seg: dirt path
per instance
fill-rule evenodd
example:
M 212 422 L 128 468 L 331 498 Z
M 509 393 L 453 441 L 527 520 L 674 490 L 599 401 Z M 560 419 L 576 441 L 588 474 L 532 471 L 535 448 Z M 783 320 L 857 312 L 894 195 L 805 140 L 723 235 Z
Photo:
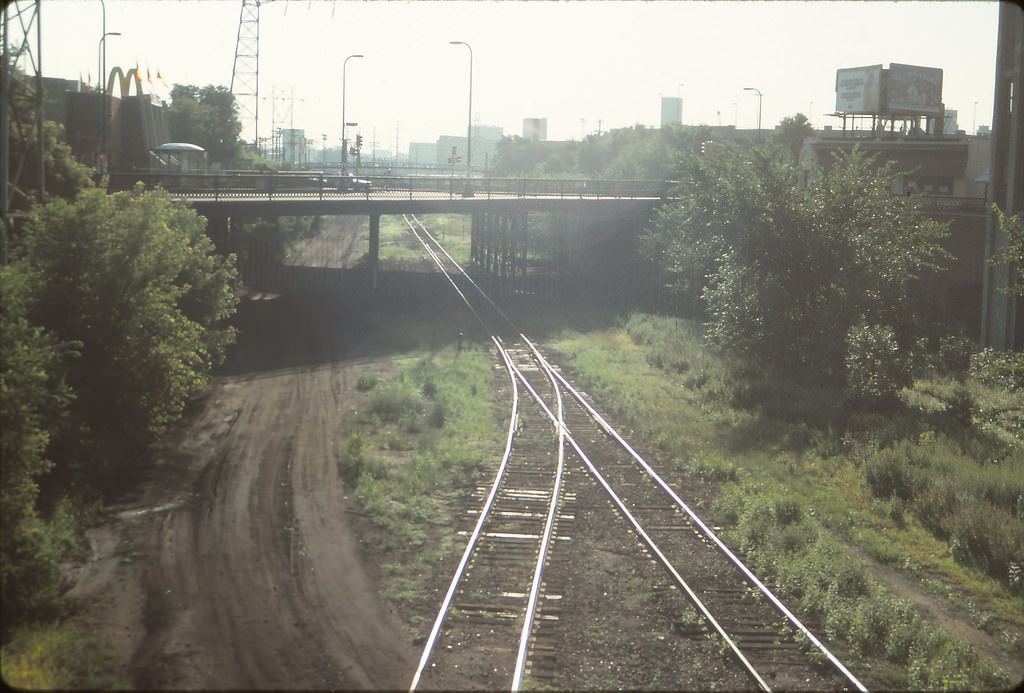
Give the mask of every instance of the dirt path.
M 78 572 L 72 595 L 88 606 L 88 620 L 111 637 L 126 666 L 125 675 L 135 687 L 152 689 L 405 689 L 410 679 L 417 650 L 381 595 L 381 579 L 359 540 L 369 532 L 337 468 L 348 421 L 367 396 L 355 388 L 361 374 L 386 375 L 392 368 L 390 357 L 353 356 L 361 332 L 341 316 L 336 301 L 282 298 L 245 301 L 240 310 L 241 336 L 226 369 L 168 439 L 149 476 L 89 534 L 93 557 Z

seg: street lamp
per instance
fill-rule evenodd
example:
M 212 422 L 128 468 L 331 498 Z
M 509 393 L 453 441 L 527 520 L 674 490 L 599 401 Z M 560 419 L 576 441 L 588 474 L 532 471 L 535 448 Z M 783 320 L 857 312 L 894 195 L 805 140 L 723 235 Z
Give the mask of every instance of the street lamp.
M 106 93 L 105 84 L 106 82 L 104 73 L 105 69 L 106 59 L 105 40 L 107 36 L 122 36 L 121 32 L 104 32 L 98 44 L 98 56 L 99 82 L 99 89 L 100 93 Z
M 97 169 L 101 176 L 104 172 L 103 162 L 105 161 L 107 132 L 108 128 L 108 96 L 106 92 L 104 74 L 106 58 L 105 41 L 107 36 L 120 36 L 121 32 L 104 32 L 98 44 L 98 57 L 100 73 L 99 80 L 99 91 L 101 99 L 101 116 L 99 150 L 97 157 Z M 105 4 L 104 6 L 104 25 L 105 23 Z
M 347 142 L 345 133 L 346 123 L 345 111 L 346 109 L 346 78 L 347 62 L 353 58 L 364 58 L 363 54 L 355 54 L 347 56 L 343 63 L 343 80 L 342 103 L 342 174 L 347 174 Z
M 467 129 L 467 189 L 468 189 L 471 170 L 471 144 L 472 122 L 472 101 L 473 79 L 473 52 L 471 46 L 467 43 L 463 41 L 450 41 L 451 45 L 465 45 L 469 51 L 470 62 L 469 63 L 469 113 Z
M 759 89 L 750 87 L 745 87 L 744 90 L 752 91 L 756 93 L 758 98 L 758 119 L 757 124 L 758 136 L 759 140 L 761 136 L 761 126 L 762 104 L 762 99 L 763 97 L 761 92 Z

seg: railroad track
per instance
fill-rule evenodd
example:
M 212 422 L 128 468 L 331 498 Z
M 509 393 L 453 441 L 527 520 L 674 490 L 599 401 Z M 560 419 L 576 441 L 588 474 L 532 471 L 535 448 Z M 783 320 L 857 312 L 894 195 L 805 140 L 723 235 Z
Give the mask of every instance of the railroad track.
M 406 216 L 406 223 L 477 319 L 491 336 L 504 368 L 511 409 L 505 454 L 491 487 L 479 489 L 480 509 L 467 513 L 466 547 L 427 640 L 410 689 L 520 688 L 524 683 L 574 689 L 574 663 L 560 656 L 565 642 L 577 640 L 587 628 L 586 604 L 572 589 L 587 554 L 572 539 L 578 524 L 591 523 L 614 544 L 614 550 L 638 566 L 632 570 L 644 579 L 671 627 L 652 649 L 671 658 L 676 670 L 687 657 L 716 648 L 724 664 L 706 680 L 661 683 L 667 687 L 713 687 L 800 690 L 867 690 L 794 614 L 763 584 L 613 427 L 581 391 L 564 376 L 473 281 L 415 217 Z M 514 335 L 505 342 L 496 333 L 498 327 Z

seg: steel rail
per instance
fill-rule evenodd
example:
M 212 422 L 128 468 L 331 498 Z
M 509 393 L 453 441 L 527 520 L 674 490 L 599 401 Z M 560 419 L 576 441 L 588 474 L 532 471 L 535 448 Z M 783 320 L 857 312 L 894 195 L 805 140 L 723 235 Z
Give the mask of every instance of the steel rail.
M 520 403 L 518 383 L 507 360 L 506 366 L 512 385 L 512 408 L 504 453 L 490 490 L 460 560 L 425 645 L 415 673 L 409 688 L 410 692 L 415 691 L 423 673 L 432 656 L 434 647 L 458 586 L 464 575 L 471 556 L 475 550 L 485 524 L 492 509 L 507 468 L 512 449 Z M 499 352 L 504 354 L 500 347 Z
M 430 660 L 442 627 L 470 559 L 476 548 L 505 476 L 512 450 L 519 410 L 518 383 L 513 373 L 514 365 L 508 352 L 497 337 L 492 335 L 492 340 L 503 359 L 513 385 L 513 403 L 506 446 L 498 471 L 438 613 L 425 646 L 409 689 L 415 692 L 424 671 Z M 530 636 L 538 602 L 544 567 L 549 549 L 560 496 L 564 469 L 564 438 L 560 436 L 558 465 L 541 541 L 530 587 L 514 670 L 512 690 L 519 691 L 529 649 Z M 486 323 L 475 309 L 444 267 L 441 259 L 424 241 L 406 217 L 406 223 L 456 291 L 480 322 L 486 327 Z M 559 400 L 559 409 L 561 415 L 561 392 L 555 380 L 550 380 Z
M 547 373 L 548 378 L 557 397 L 558 419 L 556 427 L 558 431 L 558 458 L 554 485 L 549 503 L 542 540 L 539 550 L 521 632 L 511 691 L 519 691 L 521 687 L 539 595 L 545 564 L 549 549 L 562 488 L 565 465 L 565 430 L 562 390 L 556 379 Z M 494 339 L 502 353 L 507 365 L 511 364 L 510 357 L 499 340 Z
M 559 422 L 520 370 L 515 368 L 516 374 L 532 397 L 547 415 L 554 425 L 559 426 L 564 430 L 564 435 L 595 480 L 600 484 L 615 506 L 631 526 L 636 534 L 654 555 L 676 585 L 685 592 L 692 602 L 723 639 L 737 658 L 763 691 L 770 692 L 771 688 L 750 662 L 696 593 L 689 585 L 650 535 L 646 531 L 582 449 L 563 422 Z M 541 356 L 542 367 L 546 370 L 550 370 L 550 364 Z
M 560 373 L 555 370 L 523 332 L 518 335 L 529 347 L 550 378 L 557 379 L 577 402 L 584 407 L 605 433 L 619 444 L 650 477 L 694 523 L 744 575 L 828 660 L 851 684 L 864 693 L 868 690 L 828 649 L 724 543 L 650 466 Z M 561 425 L 574 449 L 644 542 L 659 558 L 660 562 L 730 646 L 733 651 L 763 689 L 771 690 L 719 624 L 653 541 L 585 454 L 569 432 L 563 421 Z M 515 329 L 512 322 L 415 216 L 414 218 L 428 237 L 447 257 L 485 300 Z M 517 374 L 539 405 L 554 422 L 554 416 L 517 368 Z M 436 253 L 428 250 L 436 262 Z M 463 292 L 459 291 L 464 301 L 468 302 Z
M 802 622 L 783 603 L 700 518 L 635 450 L 618 433 L 562 375 L 553 369 L 557 379 L 577 402 L 584 407 L 606 434 L 618 443 L 651 478 L 694 523 L 743 574 L 757 589 L 769 599 L 772 603 L 828 660 L 851 684 L 864 693 L 869 691 Z M 519 335 L 525 341 L 539 358 L 543 358 L 533 343 L 524 334 Z

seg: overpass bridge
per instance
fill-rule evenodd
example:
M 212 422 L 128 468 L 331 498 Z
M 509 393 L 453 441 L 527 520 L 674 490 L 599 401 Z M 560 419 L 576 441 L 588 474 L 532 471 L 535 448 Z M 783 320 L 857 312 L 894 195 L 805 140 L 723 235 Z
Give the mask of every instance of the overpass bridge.
M 129 189 L 138 182 L 165 188 L 208 219 L 209 235 L 230 245 L 232 222 L 258 218 L 269 219 L 298 216 L 362 215 L 369 218 L 369 238 L 366 260 L 370 286 L 376 290 L 380 255 L 380 218 L 384 215 L 423 214 L 463 214 L 471 217 L 471 259 L 486 274 L 504 279 L 521 280 L 528 272 L 527 250 L 535 245 L 529 242 L 529 214 L 542 213 L 550 215 L 560 235 L 588 236 L 583 227 L 600 226 L 606 234 L 608 226 L 642 226 L 670 196 L 674 184 L 666 181 L 569 179 L 470 178 L 451 176 L 373 176 L 359 178 L 315 171 L 225 171 L 211 172 L 111 172 L 110 189 Z
M 359 178 L 304 171 L 266 173 L 254 171 L 195 173 L 111 173 L 111 189 L 127 189 L 140 180 L 149 186 L 160 185 L 176 196 L 189 201 L 194 208 L 209 219 L 319 215 L 346 215 L 451 213 L 470 214 L 480 213 L 515 214 L 535 211 L 542 212 L 580 214 L 584 216 L 634 216 L 647 214 L 668 199 L 673 183 L 666 181 L 565 179 L 473 178 L 446 176 L 378 176 Z
M 208 219 L 211 237 L 228 237 L 232 222 L 256 218 L 272 219 L 295 216 L 359 215 L 369 217 L 369 243 L 367 261 L 372 287 L 376 287 L 380 245 L 380 219 L 382 215 L 425 214 L 464 214 L 471 217 L 471 257 L 486 270 L 505 277 L 525 272 L 529 213 L 546 213 L 561 220 L 564 227 L 578 229 L 585 220 L 622 220 L 630 225 L 647 221 L 656 208 L 668 200 L 673 184 L 667 181 L 567 179 L 471 178 L 451 176 L 374 176 L 362 178 L 312 171 L 267 172 L 249 171 L 191 173 L 175 172 L 111 173 L 110 189 L 127 189 L 140 181 L 149 186 L 160 185 Z

